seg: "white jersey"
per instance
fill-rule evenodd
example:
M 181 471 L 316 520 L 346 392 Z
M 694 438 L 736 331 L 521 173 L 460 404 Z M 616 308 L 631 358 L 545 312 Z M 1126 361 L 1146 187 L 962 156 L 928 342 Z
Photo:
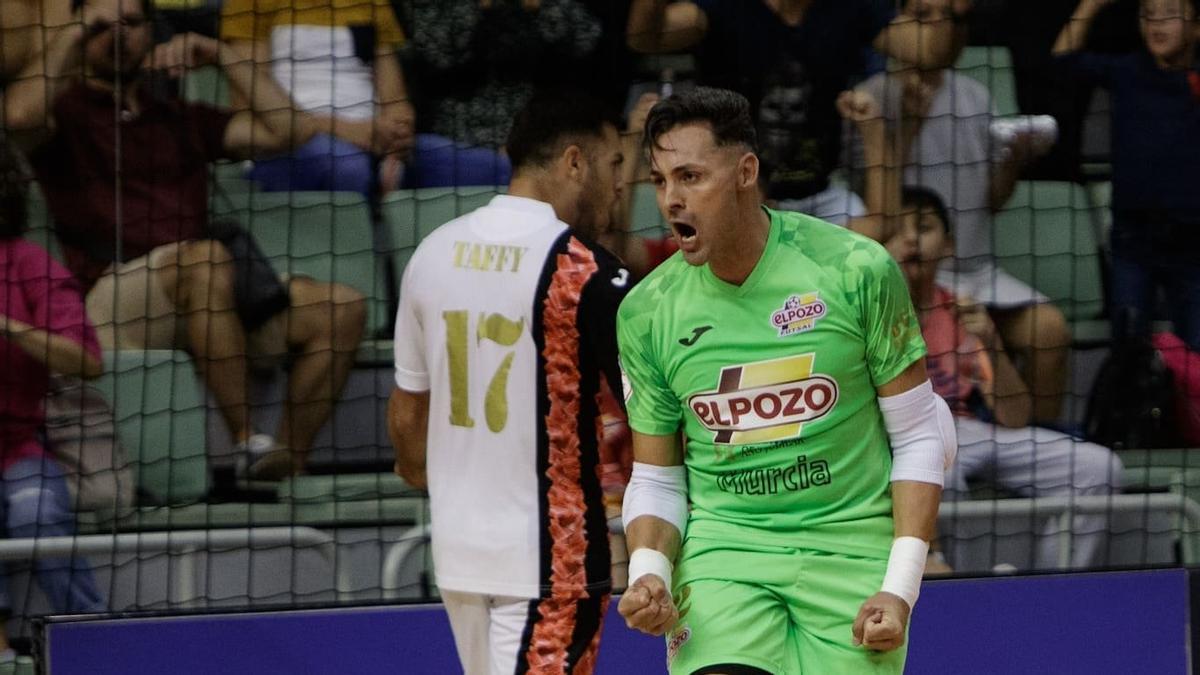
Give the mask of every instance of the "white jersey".
M 628 274 L 610 253 L 576 239 L 545 202 L 499 195 L 489 205 L 447 223 L 424 239 L 405 269 L 395 333 L 396 386 L 409 392 L 430 392 L 427 471 L 431 501 L 433 559 L 438 585 L 451 590 L 518 597 L 583 596 L 608 591 L 610 584 L 607 532 L 597 471 L 598 395 L 601 377 L 607 377 L 613 392 L 621 391 L 616 358 L 615 314 L 629 283 Z

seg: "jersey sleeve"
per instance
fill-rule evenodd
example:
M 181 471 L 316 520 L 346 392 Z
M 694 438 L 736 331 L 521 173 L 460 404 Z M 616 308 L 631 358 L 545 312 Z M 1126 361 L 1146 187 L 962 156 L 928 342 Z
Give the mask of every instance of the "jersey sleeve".
M 654 353 L 651 329 L 653 307 L 646 306 L 640 296 L 631 296 L 622 303 L 617 318 L 617 333 L 623 382 L 622 384 L 630 426 L 636 432 L 651 435 L 666 435 L 675 433 L 679 428 L 682 413 L 679 400 L 668 385 L 659 360 Z
M 587 336 L 601 372 L 612 392 L 620 399 L 623 388 L 619 365 L 616 325 L 619 306 L 633 284 L 630 273 L 615 257 L 602 250 L 595 250 L 599 268 L 585 288 L 582 300 L 580 334 Z
M 425 354 L 425 336 L 417 300 L 420 290 L 415 270 L 418 266 L 420 248 L 406 267 L 402 279 L 400 297 L 394 333 L 395 384 L 401 389 L 417 393 L 430 391 L 430 379 Z
M 859 272 L 859 311 L 864 330 L 867 363 L 873 386 L 879 387 L 893 380 L 914 362 L 924 357 L 927 351 L 905 279 L 897 264 L 883 248 L 874 242 L 865 241 L 855 257 L 860 257 L 861 264 L 851 266 Z

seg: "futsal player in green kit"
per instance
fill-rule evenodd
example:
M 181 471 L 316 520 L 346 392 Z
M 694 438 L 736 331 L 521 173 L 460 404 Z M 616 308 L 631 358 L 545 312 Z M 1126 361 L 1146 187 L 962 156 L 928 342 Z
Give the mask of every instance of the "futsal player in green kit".
M 645 136 L 660 209 L 672 228 L 681 250 L 642 281 L 619 307 L 618 335 L 636 463 L 623 506 L 632 582 L 618 605 L 629 626 L 666 638 L 671 672 L 676 675 L 902 673 L 907 629 L 934 529 L 944 470 L 956 451 L 953 421 L 946 404 L 933 393 L 924 368 L 925 348 L 903 276 L 884 248 L 867 238 L 808 216 L 761 207 L 754 131 L 747 100 L 734 92 L 700 87 L 665 99 L 649 112 Z

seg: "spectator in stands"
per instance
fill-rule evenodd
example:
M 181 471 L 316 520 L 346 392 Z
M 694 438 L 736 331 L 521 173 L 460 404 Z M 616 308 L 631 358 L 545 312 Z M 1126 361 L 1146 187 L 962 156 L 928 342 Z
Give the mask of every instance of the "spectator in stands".
M 929 69 L 949 67 L 957 54 L 957 45 L 965 38 L 963 24 L 971 0 L 955 0 L 949 19 L 926 22 L 896 11 L 888 0 L 698 0 L 668 4 L 667 0 L 634 0 L 630 13 L 627 42 L 633 50 L 645 53 L 671 52 L 696 47 L 698 78 L 704 84 L 736 90 L 749 97 L 757 120 L 761 157 L 768 168 L 769 198 L 777 200 L 780 209 L 801 211 L 851 227 L 879 239 L 883 234 L 872 230 L 876 220 L 862 218 L 881 209 L 879 205 L 865 204 L 849 190 L 829 182 L 841 154 L 841 121 L 835 107 L 836 97 L 864 73 L 867 48 L 872 46 L 884 54 Z
M 44 249 L 23 238 L 26 225 L 26 178 L 13 150 L 0 144 L 0 385 L 0 517 L 6 538 L 70 536 L 75 533 L 72 501 L 63 469 L 47 451 L 39 437 L 45 422 L 44 402 L 51 373 L 93 378 L 102 373 L 101 353 L 95 330 L 86 318 L 79 282 Z M 36 558 L 36 578 L 56 613 L 85 613 L 106 611 L 106 606 L 96 586 L 89 566 L 83 558 L 64 559 Z M 3 624 L 13 607 L 4 576 L 0 573 L 0 664 L 14 659 Z
M 383 158 L 382 175 L 390 179 L 389 187 L 396 187 L 398 161 L 408 157 L 414 143 L 414 115 L 396 53 L 404 39 L 388 1 L 376 0 L 337 7 L 331 0 L 307 3 L 299 10 L 286 0 L 227 0 L 222 7 L 221 38 L 253 54 L 256 64 L 271 71 L 277 83 L 287 91 L 298 108 L 315 117 L 322 132 L 287 155 L 258 160 L 248 176 L 270 191 L 305 190 L 342 190 L 369 193 L 377 182 L 376 158 Z M 235 89 L 230 95 L 234 109 L 247 108 L 247 98 Z
M 84 7 L 87 37 L 80 37 L 88 77 L 60 93 L 44 116 L 43 138 L 31 158 L 54 218 L 67 265 L 88 290 L 87 309 L 106 348 L 139 349 L 187 348 L 238 444 L 249 477 L 275 479 L 301 470 L 314 437 L 330 415 L 351 368 L 366 316 L 363 296 L 351 288 L 297 276 L 286 280 L 288 304 L 253 333 L 245 330 L 236 313 L 235 260 L 225 246 L 211 239 L 208 230 L 208 162 L 220 157 L 242 158 L 302 145 L 314 137 L 315 125 L 307 115 L 292 113 L 287 95 L 231 46 L 194 34 L 178 35 L 152 52 L 146 5 L 125 0 L 90 0 Z M 175 70 L 219 63 L 233 87 L 251 100 L 252 110 L 236 112 L 156 98 L 141 76 L 145 66 Z M 292 354 L 285 413 L 276 437 L 257 433 L 251 422 L 246 389 L 248 356 Z
M 1200 9 L 1193 0 L 1141 0 L 1140 24 L 1145 50 L 1123 56 L 1080 52 L 1090 22 L 1110 0 L 1083 0 L 1055 43 L 1054 53 L 1083 77 L 1109 89 L 1112 97 L 1112 152 L 1111 311 L 1117 336 L 1147 334 L 1159 288 L 1165 292 L 1169 314 L 1179 335 L 1192 350 L 1200 350 L 1200 188 L 1200 76 L 1195 55 Z
M 957 297 L 950 288 L 937 284 L 938 261 L 952 254 L 954 242 L 950 234 L 948 215 L 939 195 L 924 187 L 913 187 L 904 192 L 902 226 L 886 245 L 906 275 L 929 351 L 927 366 L 936 392 L 947 400 L 956 414 L 959 450 L 956 464 L 948 471 L 945 499 L 954 500 L 969 498 L 968 481 L 980 481 L 1028 497 L 1106 495 L 1119 491 L 1123 468 L 1121 461 L 1110 449 L 1078 440 L 1057 431 L 1033 426 L 1031 388 L 1005 352 L 1004 340 L 985 307 L 972 299 Z M 1104 514 L 1075 516 L 1072 527 L 1071 567 L 1080 568 L 1102 563 L 1109 522 Z M 1040 569 L 1058 567 L 1058 519 L 1050 517 L 1040 534 L 1033 567 Z M 951 528 L 951 562 L 962 561 L 967 537 Z
M 602 46 L 603 23 L 584 0 L 395 0 L 402 20 L 412 38 L 406 55 L 418 106 L 418 129 L 439 139 L 438 146 L 427 149 L 419 147 L 415 170 L 422 172 L 452 168 L 495 184 L 507 184 L 511 171 L 507 157 L 493 153 L 503 149 L 512 119 L 537 88 L 579 83 L 580 78 L 603 80 L 602 73 L 587 71 L 583 63 Z
M 948 213 L 939 194 L 919 185 L 901 189 L 890 153 L 880 161 L 867 160 L 867 189 L 888 192 L 881 201 L 889 206 L 884 230 L 892 233 L 884 243 L 904 272 L 928 349 L 927 368 L 935 392 L 944 398 L 955 413 L 959 447 L 957 461 L 948 472 L 943 499 L 968 499 L 968 480 L 983 480 L 994 486 L 1030 497 L 1062 495 L 1103 495 L 1119 491 L 1123 465 L 1110 449 L 1078 440 L 1057 431 L 1033 426 L 1033 404 L 1030 388 L 1007 354 L 1003 338 L 985 308 L 976 300 L 959 296 L 938 282 L 939 266 L 956 251 Z M 880 105 L 866 92 L 857 92 L 857 96 L 845 95 L 839 100 L 839 109 L 861 134 L 864 147 L 895 147 Z M 1069 560 L 1074 568 L 1099 563 L 1107 540 L 1107 517 L 1101 514 L 1075 517 L 1072 527 L 1075 541 Z M 1057 567 L 1058 554 L 1057 520 L 1049 519 L 1040 536 L 1034 562 L 1036 568 Z M 953 543 L 951 562 L 963 561 L 967 536 L 955 528 L 949 534 Z
M 1047 298 L 998 267 L 993 254 L 992 214 L 1002 208 L 1012 194 L 1021 171 L 1050 146 L 1038 143 L 1032 133 L 1019 133 L 1008 146 L 993 143 L 989 130 L 994 112 L 986 86 L 951 69 L 925 70 L 902 62 L 893 72 L 876 74 L 856 88 L 880 103 L 882 113 L 894 130 L 904 164 L 904 184 L 923 186 L 937 193 L 950 207 L 956 250 L 940 271 L 939 284 L 986 306 L 1011 352 L 1018 357 L 1024 380 L 1032 384 L 1035 420 L 1045 423 L 1057 422 L 1066 385 L 1070 332 L 1064 316 Z M 925 22 L 947 21 L 951 17 L 951 0 L 909 0 L 905 12 Z M 861 137 L 855 134 L 850 154 L 856 169 L 861 169 Z

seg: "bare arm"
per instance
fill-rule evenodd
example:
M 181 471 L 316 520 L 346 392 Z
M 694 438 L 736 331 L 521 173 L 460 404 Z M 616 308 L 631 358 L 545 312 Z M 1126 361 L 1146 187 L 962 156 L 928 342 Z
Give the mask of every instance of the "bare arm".
M 675 52 L 687 49 L 698 43 L 706 33 L 708 25 L 706 13 L 691 2 L 668 3 L 668 0 L 634 0 L 631 6 L 627 28 L 627 44 L 632 51 L 650 54 Z
M 967 298 L 962 298 L 957 303 L 958 319 L 963 330 L 979 339 L 992 360 L 994 371 L 994 385 L 982 393 L 987 405 L 994 413 L 996 423 L 1004 427 L 1017 428 L 1028 426 L 1033 415 L 1033 400 L 1028 387 L 1016 367 L 1008 356 L 1001 338 L 985 307 Z
M 35 327 L 10 317 L 0 316 L 4 336 L 31 357 L 45 365 L 51 371 L 58 374 L 76 376 L 88 379 L 99 377 L 103 371 L 103 365 L 100 360 L 88 352 L 82 344 L 68 337 Z
M 1092 22 L 1101 9 L 1113 0 L 1082 0 L 1071 17 L 1060 32 L 1052 48 L 1052 55 L 1059 56 L 1074 52 L 1082 49 Z
M 85 30 L 82 22 L 76 21 L 61 27 L 49 29 L 49 42 L 45 50 L 35 52 L 3 93 L 6 129 L 12 132 L 20 145 L 30 147 L 52 132 L 54 123 L 50 108 L 61 92 L 80 76 L 80 58 Z
M 412 486 L 423 489 L 427 489 L 426 463 L 428 419 L 430 398 L 428 392 L 416 393 L 394 388 L 388 402 L 388 426 L 389 436 L 395 451 L 395 472 Z
M 902 123 L 896 133 L 889 133 L 887 122 L 882 116 L 879 105 L 869 93 L 849 90 L 839 97 L 838 106 L 844 118 L 854 123 L 862 139 L 864 167 L 864 199 L 868 214 L 862 217 L 850 218 L 848 228 L 883 243 L 894 229 L 894 220 L 900 216 L 904 160 L 907 156 L 917 129 L 916 124 Z
M 318 131 L 318 124 L 311 116 L 295 110 L 292 98 L 276 83 L 267 66 L 257 64 L 253 48 L 242 42 L 240 46 L 217 42 L 215 47 L 217 58 L 230 84 L 231 100 L 246 101 L 248 108 L 235 113 L 226 130 L 224 141 L 226 151 L 232 155 L 246 157 L 275 153 L 306 144 Z M 197 36 L 190 36 L 198 40 L 208 39 Z

